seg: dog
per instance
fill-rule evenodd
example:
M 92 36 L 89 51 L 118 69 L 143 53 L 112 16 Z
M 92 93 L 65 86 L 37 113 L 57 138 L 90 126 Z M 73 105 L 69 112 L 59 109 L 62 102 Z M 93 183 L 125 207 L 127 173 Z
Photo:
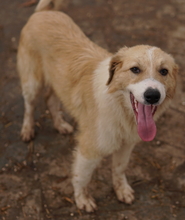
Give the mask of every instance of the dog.
M 78 130 L 76 137 L 78 145 L 75 154 L 72 175 L 72 182 L 74 189 L 74 195 L 76 204 L 79 209 L 84 209 L 88 212 L 93 212 L 97 207 L 95 201 L 88 192 L 87 187 L 91 179 L 93 172 L 100 162 L 103 157 L 112 154 L 112 170 L 113 184 L 118 200 L 130 204 L 134 201 L 134 191 L 129 184 L 125 175 L 125 171 L 132 151 L 134 147 L 140 140 L 147 141 L 153 140 L 156 134 L 156 126 L 155 121 L 168 107 L 174 95 L 176 86 L 176 80 L 178 72 L 178 67 L 172 56 L 166 53 L 157 47 L 146 45 L 139 45 L 131 47 L 123 47 L 117 53 L 112 54 L 90 41 L 70 17 L 61 12 L 55 11 L 37 11 L 30 18 L 21 33 L 17 57 L 17 66 L 20 78 L 24 100 L 25 110 L 21 134 L 23 141 L 30 141 L 34 136 L 34 120 L 33 116 L 35 101 L 40 92 L 41 87 L 44 85 L 50 88 L 47 98 L 48 108 L 52 116 L 54 122 L 54 126 L 60 133 L 64 134 L 73 133 L 73 127 L 63 119 L 59 111 L 61 102 L 78 123 Z

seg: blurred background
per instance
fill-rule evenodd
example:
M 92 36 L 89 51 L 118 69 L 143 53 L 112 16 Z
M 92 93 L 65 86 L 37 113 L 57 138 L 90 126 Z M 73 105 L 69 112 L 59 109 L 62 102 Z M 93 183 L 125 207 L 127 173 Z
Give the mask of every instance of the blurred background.
M 158 132 L 154 141 L 147 143 L 141 142 L 135 149 L 132 155 L 127 172 L 128 180 L 135 191 L 136 201 L 130 206 L 118 202 L 112 188 L 111 173 L 111 157 L 105 158 L 95 173 L 90 187 L 98 206 L 98 211 L 90 215 L 77 209 L 74 203 L 73 190 L 71 183 L 71 174 L 72 152 L 75 146 L 74 135 L 62 136 L 54 130 L 49 112 L 46 108 L 43 98 L 39 99 L 35 115 L 36 138 L 29 143 L 23 143 L 20 139 L 20 132 L 24 109 L 19 80 L 16 69 L 16 56 L 20 32 L 22 28 L 35 9 L 38 0 L 0 0 L 0 6 L 0 220 L 45 220 L 49 219 L 58 220 L 78 219 L 83 220 L 115 220 L 181 220 L 185 219 L 185 71 L 185 0 L 134 0 L 65 0 L 53 1 L 58 8 L 72 17 L 90 39 L 111 52 L 115 52 L 122 46 L 133 46 L 139 44 L 147 44 L 159 47 L 173 55 L 180 68 L 178 81 L 177 92 L 172 105 L 160 119 L 157 124 Z M 66 114 L 65 116 L 70 123 L 75 126 L 74 121 Z

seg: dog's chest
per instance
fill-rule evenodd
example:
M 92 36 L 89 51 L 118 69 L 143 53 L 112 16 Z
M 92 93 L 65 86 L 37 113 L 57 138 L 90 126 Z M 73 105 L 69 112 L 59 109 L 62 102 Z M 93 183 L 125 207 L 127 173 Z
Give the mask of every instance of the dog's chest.
M 124 143 L 129 144 L 133 144 L 137 143 L 138 139 L 137 131 L 136 129 L 136 125 L 133 119 L 134 118 L 129 118 L 127 114 L 126 115 L 124 111 L 120 106 L 120 111 L 118 107 L 115 111 L 111 109 L 101 112 L 98 118 L 97 125 L 97 137 L 98 147 L 102 153 L 106 155 L 111 154 L 115 151 L 119 149 L 123 144 Z

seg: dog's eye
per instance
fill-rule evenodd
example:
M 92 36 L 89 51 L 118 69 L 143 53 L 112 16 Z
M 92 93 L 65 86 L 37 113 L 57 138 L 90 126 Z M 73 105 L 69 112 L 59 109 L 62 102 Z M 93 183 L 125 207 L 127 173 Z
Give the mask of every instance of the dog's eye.
M 133 67 L 129 69 L 131 70 L 131 71 L 136 74 L 140 73 L 142 71 L 137 67 Z
M 161 75 L 166 76 L 168 74 L 168 70 L 166 69 L 162 69 L 159 71 Z

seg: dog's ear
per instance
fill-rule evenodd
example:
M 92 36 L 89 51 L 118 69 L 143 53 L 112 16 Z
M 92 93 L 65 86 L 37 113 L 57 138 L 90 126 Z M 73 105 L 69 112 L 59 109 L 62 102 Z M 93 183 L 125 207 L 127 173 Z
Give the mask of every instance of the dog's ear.
M 110 62 L 109 73 L 109 78 L 106 84 L 107 85 L 109 85 L 111 82 L 116 71 L 122 67 L 123 63 L 123 59 L 125 52 L 128 48 L 129 47 L 124 47 L 120 49 L 112 58 Z
M 175 63 L 173 69 L 173 73 L 176 77 L 178 74 L 179 70 L 179 66 L 176 64 Z
M 120 57 L 121 56 L 117 55 L 113 57 L 110 62 L 109 73 L 109 78 L 106 84 L 107 85 L 109 85 L 111 82 L 113 78 L 115 71 L 119 68 L 121 68 L 122 64 L 122 60 L 121 62 Z
M 52 10 L 54 7 L 54 1 L 52 0 L 40 0 L 35 10 L 36 12 L 46 10 Z
M 171 79 L 172 83 L 173 81 L 172 88 L 174 88 L 172 92 L 172 94 L 175 94 L 177 79 L 177 78 L 179 71 L 179 66 L 176 64 L 174 64 L 173 68 L 172 81 Z

